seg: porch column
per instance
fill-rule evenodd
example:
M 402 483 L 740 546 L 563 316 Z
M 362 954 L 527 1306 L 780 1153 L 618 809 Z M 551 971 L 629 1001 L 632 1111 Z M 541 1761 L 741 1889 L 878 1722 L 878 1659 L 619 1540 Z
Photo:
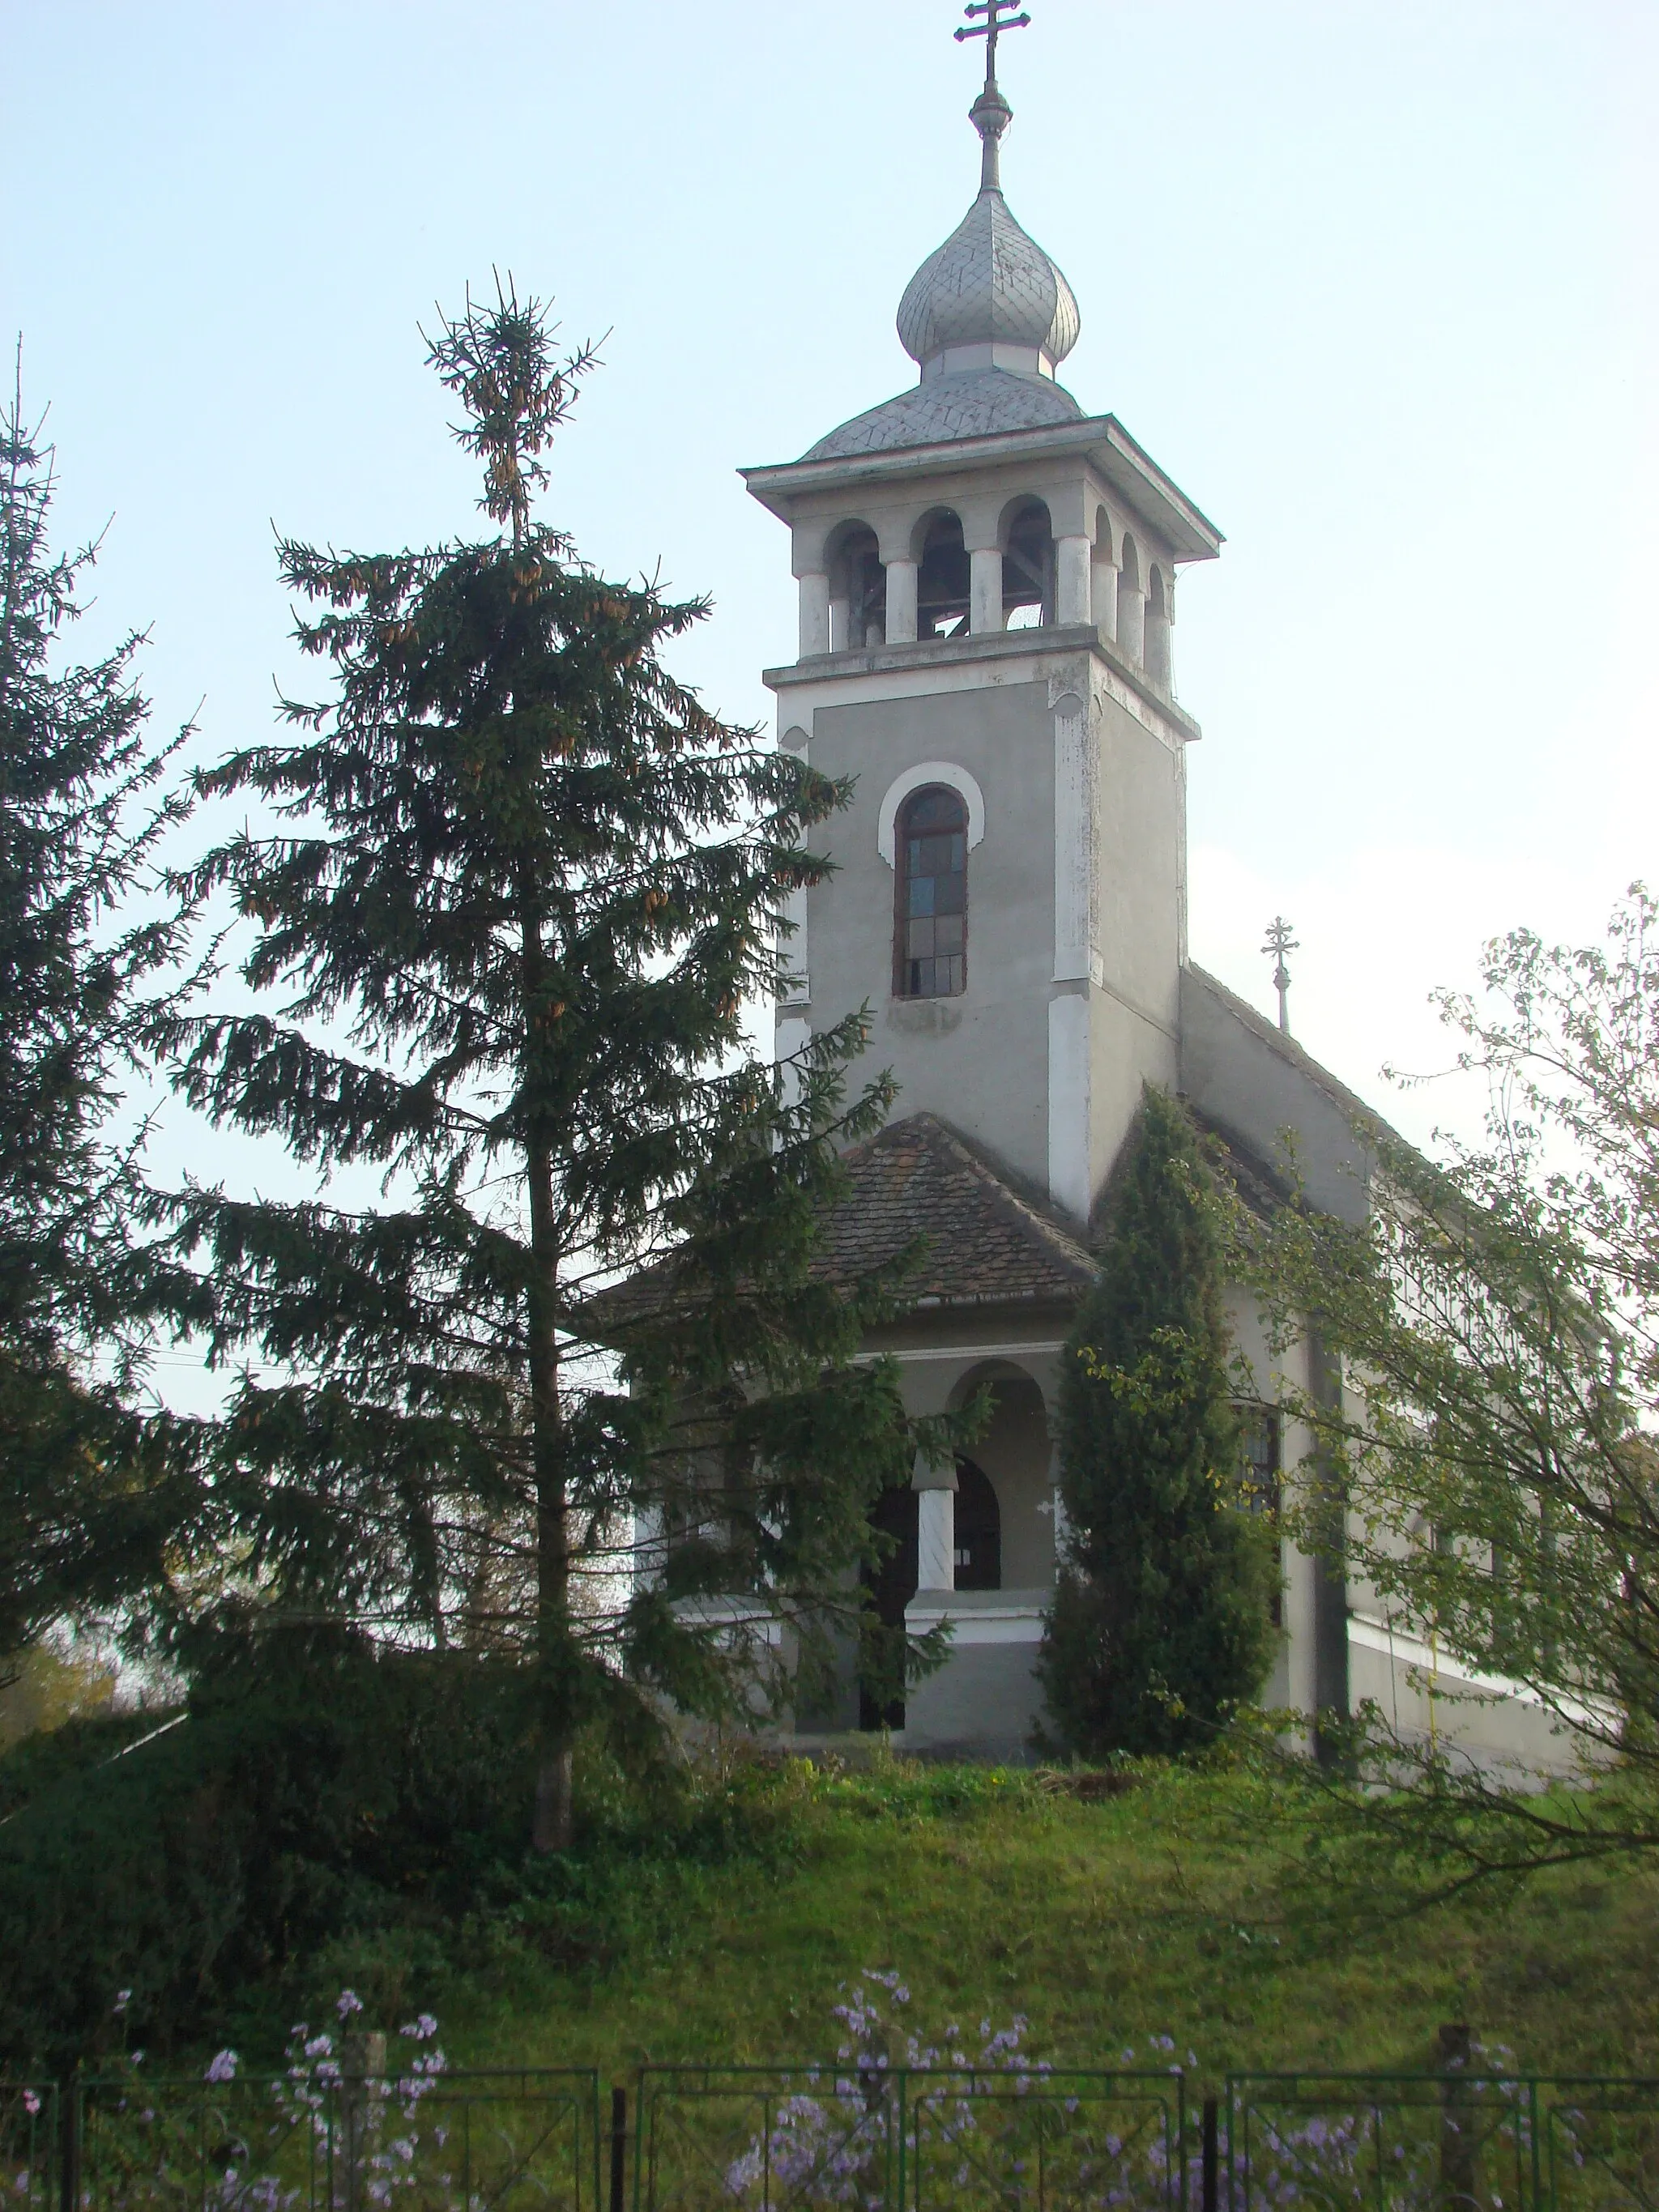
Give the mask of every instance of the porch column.
M 954 1507 L 957 1482 L 954 1464 L 940 1467 L 927 1464 L 919 1455 L 912 1482 L 918 1493 L 918 1592 L 955 1589 Z
M 1051 1452 L 1049 1474 L 1051 1491 L 1056 1583 L 1065 1558 L 1067 1528 L 1066 1512 L 1062 1494 L 1059 1448 L 1056 1443 Z

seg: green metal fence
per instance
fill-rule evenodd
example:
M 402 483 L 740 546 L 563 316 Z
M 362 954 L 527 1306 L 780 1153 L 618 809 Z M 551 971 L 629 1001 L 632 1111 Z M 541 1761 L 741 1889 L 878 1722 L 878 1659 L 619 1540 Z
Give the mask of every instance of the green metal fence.
M 1655 2212 L 1659 2206 L 1659 2081 L 1559 2078 L 1534 2082 L 1534 2139 L 1539 2142 L 1540 2177 L 1549 2212 Z
M 1473 2067 L 1436 2074 L 1235 2075 L 1226 2083 L 1226 2154 L 1214 2182 L 1206 2176 L 1206 2212 L 1659 2212 L 1659 2081 L 1607 2078 L 1560 2079 L 1486 2074 Z
M 1109 2206 L 1180 2212 L 1183 2199 L 1184 2085 L 1178 2072 L 1128 2075 L 1083 2070 L 842 2067 L 642 2069 L 637 2081 L 634 2212 L 817 2212 L 817 2207 L 855 2207 L 859 2212 L 960 2212 L 992 2204 L 1011 2212 L 1048 2212 Z
M 1049 2212 L 1049 2208 L 1133 2208 L 1140 2212 L 1181 2212 L 1185 2203 L 1185 2084 L 1179 2070 L 1133 2075 L 1034 2068 L 1016 2073 L 971 2069 L 909 2073 L 902 2084 L 899 2203 L 905 2212 L 960 2212 L 992 2204 L 1015 2212 Z
M 402 2075 L 318 2083 L 312 2076 L 225 2081 L 94 2081 L 80 2086 L 72 2176 L 54 2212 L 600 2212 L 599 2077 L 587 2069 Z
M 277 2081 L 82 2081 L 68 2098 L 49 2085 L 0 2084 L 0 2212 L 1659 2212 L 1659 2080 L 1514 2076 L 1461 2068 L 1434 2074 L 1238 2075 L 1192 2114 L 1182 2074 L 1024 2067 L 890 2068 L 865 2063 L 789 2067 L 646 2066 L 629 2095 L 617 2089 L 602 2127 L 599 2076 L 587 2069 L 335 2079 L 301 2069 Z

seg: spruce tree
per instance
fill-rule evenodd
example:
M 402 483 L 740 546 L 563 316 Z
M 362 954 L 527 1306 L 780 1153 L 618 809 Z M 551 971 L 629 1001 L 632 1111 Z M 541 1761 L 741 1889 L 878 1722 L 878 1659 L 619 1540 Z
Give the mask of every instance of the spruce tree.
M 143 1205 L 137 1131 L 118 1133 L 125 1082 L 143 1063 L 145 1027 L 170 1000 L 184 918 L 143 908 L 158 842 L 184 812 L 182 796 L 159 789 L 179 738 L 157 747 L 148 738 L 149 705 L 134 681 L 138 633 L 90 665 L 65 660 L 64 636 L 83 611 L 83 586 L 98 547 L 59 555 L 50 545 L 55 457 L 23 409 L 20 370 L 0 427 L 0 1669 L 46 1626 L 88 1608 L 115 1605 L 154 1580 L 190 1489 L 170 1451 L 189 1431 L 134 1410 L 151 1317 L 167 1301 L 165 1283 L 132 1231 Z
M 194 896 L 228 889 L 252 938 L 243 975 L 281 1006 L 181 1019 L 173 1031 L 184 1094 L 222 1124 L 279 1137 L 325 1178 L 316 1200 L 278 1205 L 198 1189 L 180 1200 L 180 1235 L 210 1257 L 217 1356 L 254 1348 L 279 1374 L 241 1382 L 222 1431 L 217 1494 L 233 1504 L 250 1587 L 266 1618 L 346 1620 L 387 1638 L 516 1653 L 535 1692 L 535 1845 L 559 1849 L 571 1835 L 573 1743 L 590 1724 L 637 1747 L 670 1703 L 709 1717 L 740 1712 L 851 1626 L 872 1496 L 908 1477 L 917 1441 L 887 1367 L 854 1363 L 864 1328 L 892 1302 L 885 1280 L 836 1286 L 813 1264 L 822 1212 L 840 1188 L 839 1149 L 880 1125 L 892 1093 L 883 1079 L 849 1094 L 844 1068 L 864 1044 L 856 1015 L 780 1070 L 754 1054 L 744 1014 L 786 976 L 788 897 L 826 872 L 805 840 L 848 794 L 794 757 L 713 715 L 662 659 L 707 608 L 597 574 L 532 505 L 591 354 L 557 359 L 546 309 L 507 289 L 439 326 L 428 360 L 462 410 L 458 439 L 481 465 L 489 532 L 474 540 L 372 556 L 282 542 L 282 574 L 302 603 L 298 643 L 332 672 L 323 704 L 287 703 L 288 737 L 235 754 L 203 780 L 210 794 L 256 794 L 275 814 L 206 856 L 182 887 Z
M 1083 1754 L 1174 1753 L 1209 1742 L 1229 1707 L 1258 1691 L 1271 1656 L 1270 1603 L 1279 1570 L 1271 1527 L 1243 1505 L 1239 1432 L 1231 1408 L 1221 1271 L 1224 1244 L 1210 1173 L 1188 1115 L 1169 1092 L 1148 1086 L 1119 1173 L 1100 1276 L 1081 1304 L 1063 1356 L 1059 1434 L 1066 1546 L 1040 1662 L 1048 1709 L 1068 1745 Z

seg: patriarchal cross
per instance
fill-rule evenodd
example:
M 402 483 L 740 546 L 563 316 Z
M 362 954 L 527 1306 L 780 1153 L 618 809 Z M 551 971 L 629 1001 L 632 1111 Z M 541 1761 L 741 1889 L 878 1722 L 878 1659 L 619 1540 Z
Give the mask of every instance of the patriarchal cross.
M 1017 4 L 1017 0 L 968 0 L 963 12 L 971 20 L 953 32 L 957 42 L 981 37 L 986 40 L 987 64 L 985 87 L 969 112 L 982 142 L 981 190 L 1000 189 L 998 143 L 1012 115 L 996 83 L 995 69 L 996 46 L 1000 32 L 1026 26 L 1031 21 L 1028 14 L 1005 12 Z
M 1028 26 L 1031 19 L 1027 13 L 1005 13 L 1017 5 L 1018 0 L 969 0 L 963 13 L 970 19 L 977 17 L 985 19 L 955 29 L 954 37 L 959 42 L 979 37 L 987 40 L 987 88 L 995 86 L 995 60 L 997 40 L 1001 31 Z

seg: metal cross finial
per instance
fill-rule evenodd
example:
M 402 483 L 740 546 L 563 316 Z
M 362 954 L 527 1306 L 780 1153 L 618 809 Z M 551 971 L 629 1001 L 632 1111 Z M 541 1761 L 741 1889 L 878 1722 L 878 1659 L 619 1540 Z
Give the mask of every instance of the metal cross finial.
M 1027 13 L 1005 14 L 1018 0 L 968 0 L 964 10 L 970 22 L 956 29 L 953 35 L 958 43 L 979 37 L 986 40 L 987 65 L 985 87 L 969 112 L 982 140 L 981 190 L 1000 189 L 999 142 L 1011 118 L 1012 112 L 997 87 L 995 75 L 996 43 L 1000 32 L 1026 26 L 1031 20 Z
M 1017 5 L 1017 0 L 968 0 L 963 12 L 969 18 L 983 17 L 985 21 L 957 28 L 953 34 L 957 42 L 981 37 L 987 40 L 987 88 L 995 85 L 995 58 L 997 40 L 1000 31 L 1027 26 L 1031 21 L 1028 14 L 1007 15 L 1002 12 Z
M 1283 1034 L 1290 1035 L 1288 1014 L 1288 992 L 1291 978 L 1285 962 L 1286 954 L 1300 950 L 1299 944 L 1290 936 L 1292 925 L 1281 915 L 1275 915 L 1267 932 L 1267 940 L 1262 948 L 1263 953 L 1275 957 L 1276 964 L 1273 979 L 1279 997 L 1279 1024 Z

